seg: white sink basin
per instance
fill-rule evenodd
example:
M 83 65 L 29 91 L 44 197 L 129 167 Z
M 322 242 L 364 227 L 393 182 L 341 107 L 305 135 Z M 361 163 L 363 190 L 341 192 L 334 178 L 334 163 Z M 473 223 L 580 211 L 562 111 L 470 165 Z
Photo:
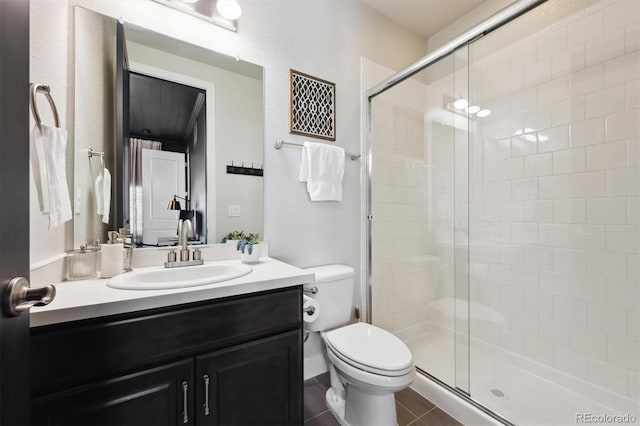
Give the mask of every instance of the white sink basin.
M 233 264 L 211 263 L 202 265 L 167 269 L 162 267 L 145 268 L 122 274 L 112 278 L 107 282 L 107 286 L 120 289 L 143 290 L 170 289 L 205 285 L 229 280 L 249 274 L 252 270 L 251 266 L 243 264 Z

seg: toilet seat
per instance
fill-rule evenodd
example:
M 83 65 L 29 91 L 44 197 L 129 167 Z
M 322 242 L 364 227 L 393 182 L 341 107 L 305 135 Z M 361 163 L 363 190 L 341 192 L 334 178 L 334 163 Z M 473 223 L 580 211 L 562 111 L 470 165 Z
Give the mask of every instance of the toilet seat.
M 355 368 L 375 374 L 392 377 L 404 376 L 413 370 L 412 357 L 411 353 L 404 343 L 391 333 L 367 323 L 360 322 L 323 333 L 323 338 L 329 350 L 339 359 Z
M 385 394 L 389 392 L 396 392 L 405 388 L 412 382 L 415 376 L 415 369 L 412 365 L 406 373 L 395 376 L 385 375 L 379 374 L 375 372 L 371 372 L 353 365 L 352 363 L 343 361 L 333 350 L 328 350 L 327 355 L 330 362 L 335 368 L 338 373 L 346 382 L 363 390 L 370 394 Z

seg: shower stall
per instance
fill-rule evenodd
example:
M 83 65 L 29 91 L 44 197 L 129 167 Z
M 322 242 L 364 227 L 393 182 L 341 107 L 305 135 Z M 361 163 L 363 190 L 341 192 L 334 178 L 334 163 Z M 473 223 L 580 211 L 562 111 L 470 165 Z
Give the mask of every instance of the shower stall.
M 525 1 L 457 40 L 368 91 L 367 288 L 369 321 L 399 336 L 411 348 L 416 368 L 442 391 L 452 393 L 504 422 L 526 425 L 562 425 L 591 422 L 626 423 L 640 421 L 639 397 L 640 341 L 639 223 L 640 101 L 640 0 L 549 0 L 545 2 Z

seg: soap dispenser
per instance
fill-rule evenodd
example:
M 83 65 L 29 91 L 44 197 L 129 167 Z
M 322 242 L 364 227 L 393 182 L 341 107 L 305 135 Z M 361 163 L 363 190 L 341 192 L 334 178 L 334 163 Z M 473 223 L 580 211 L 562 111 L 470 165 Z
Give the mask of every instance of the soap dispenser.
M 108 278 L 115 276 L 123 272 L 123 264 L 124 246 L 117 231 L 108 231 L 108 243 L 102 245 L 101 255 L 102 259 L 101 260 L 102 264 L 101 269 L 101 277 Z

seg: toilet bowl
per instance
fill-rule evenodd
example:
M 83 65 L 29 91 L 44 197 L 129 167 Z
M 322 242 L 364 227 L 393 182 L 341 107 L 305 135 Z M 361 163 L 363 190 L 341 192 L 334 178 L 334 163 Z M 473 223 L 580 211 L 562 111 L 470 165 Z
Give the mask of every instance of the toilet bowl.
M 415 369 L 410 351 L 402 341 L 392 334 L 373 325 L 361 322 L 348 325 L 344 325 L 350 318 L 354 280 L 354 272 L 352 268 L 342 265 L 327 265 L 308 269 L 315 273 L 316 281 L 315 285 L 305 287 L 315 287 L 315 293 L 309 295 L 316 299 L 320 305 L 320 314 L 314 322 L 306 324 L 309 331 L 320 331 L 328 359 L 331 378 L 331 387 L 326 394 L 327 405 L 342 426 L 393 426 L 397 425 L 394 393 L 409 387 L 415 376 Z

